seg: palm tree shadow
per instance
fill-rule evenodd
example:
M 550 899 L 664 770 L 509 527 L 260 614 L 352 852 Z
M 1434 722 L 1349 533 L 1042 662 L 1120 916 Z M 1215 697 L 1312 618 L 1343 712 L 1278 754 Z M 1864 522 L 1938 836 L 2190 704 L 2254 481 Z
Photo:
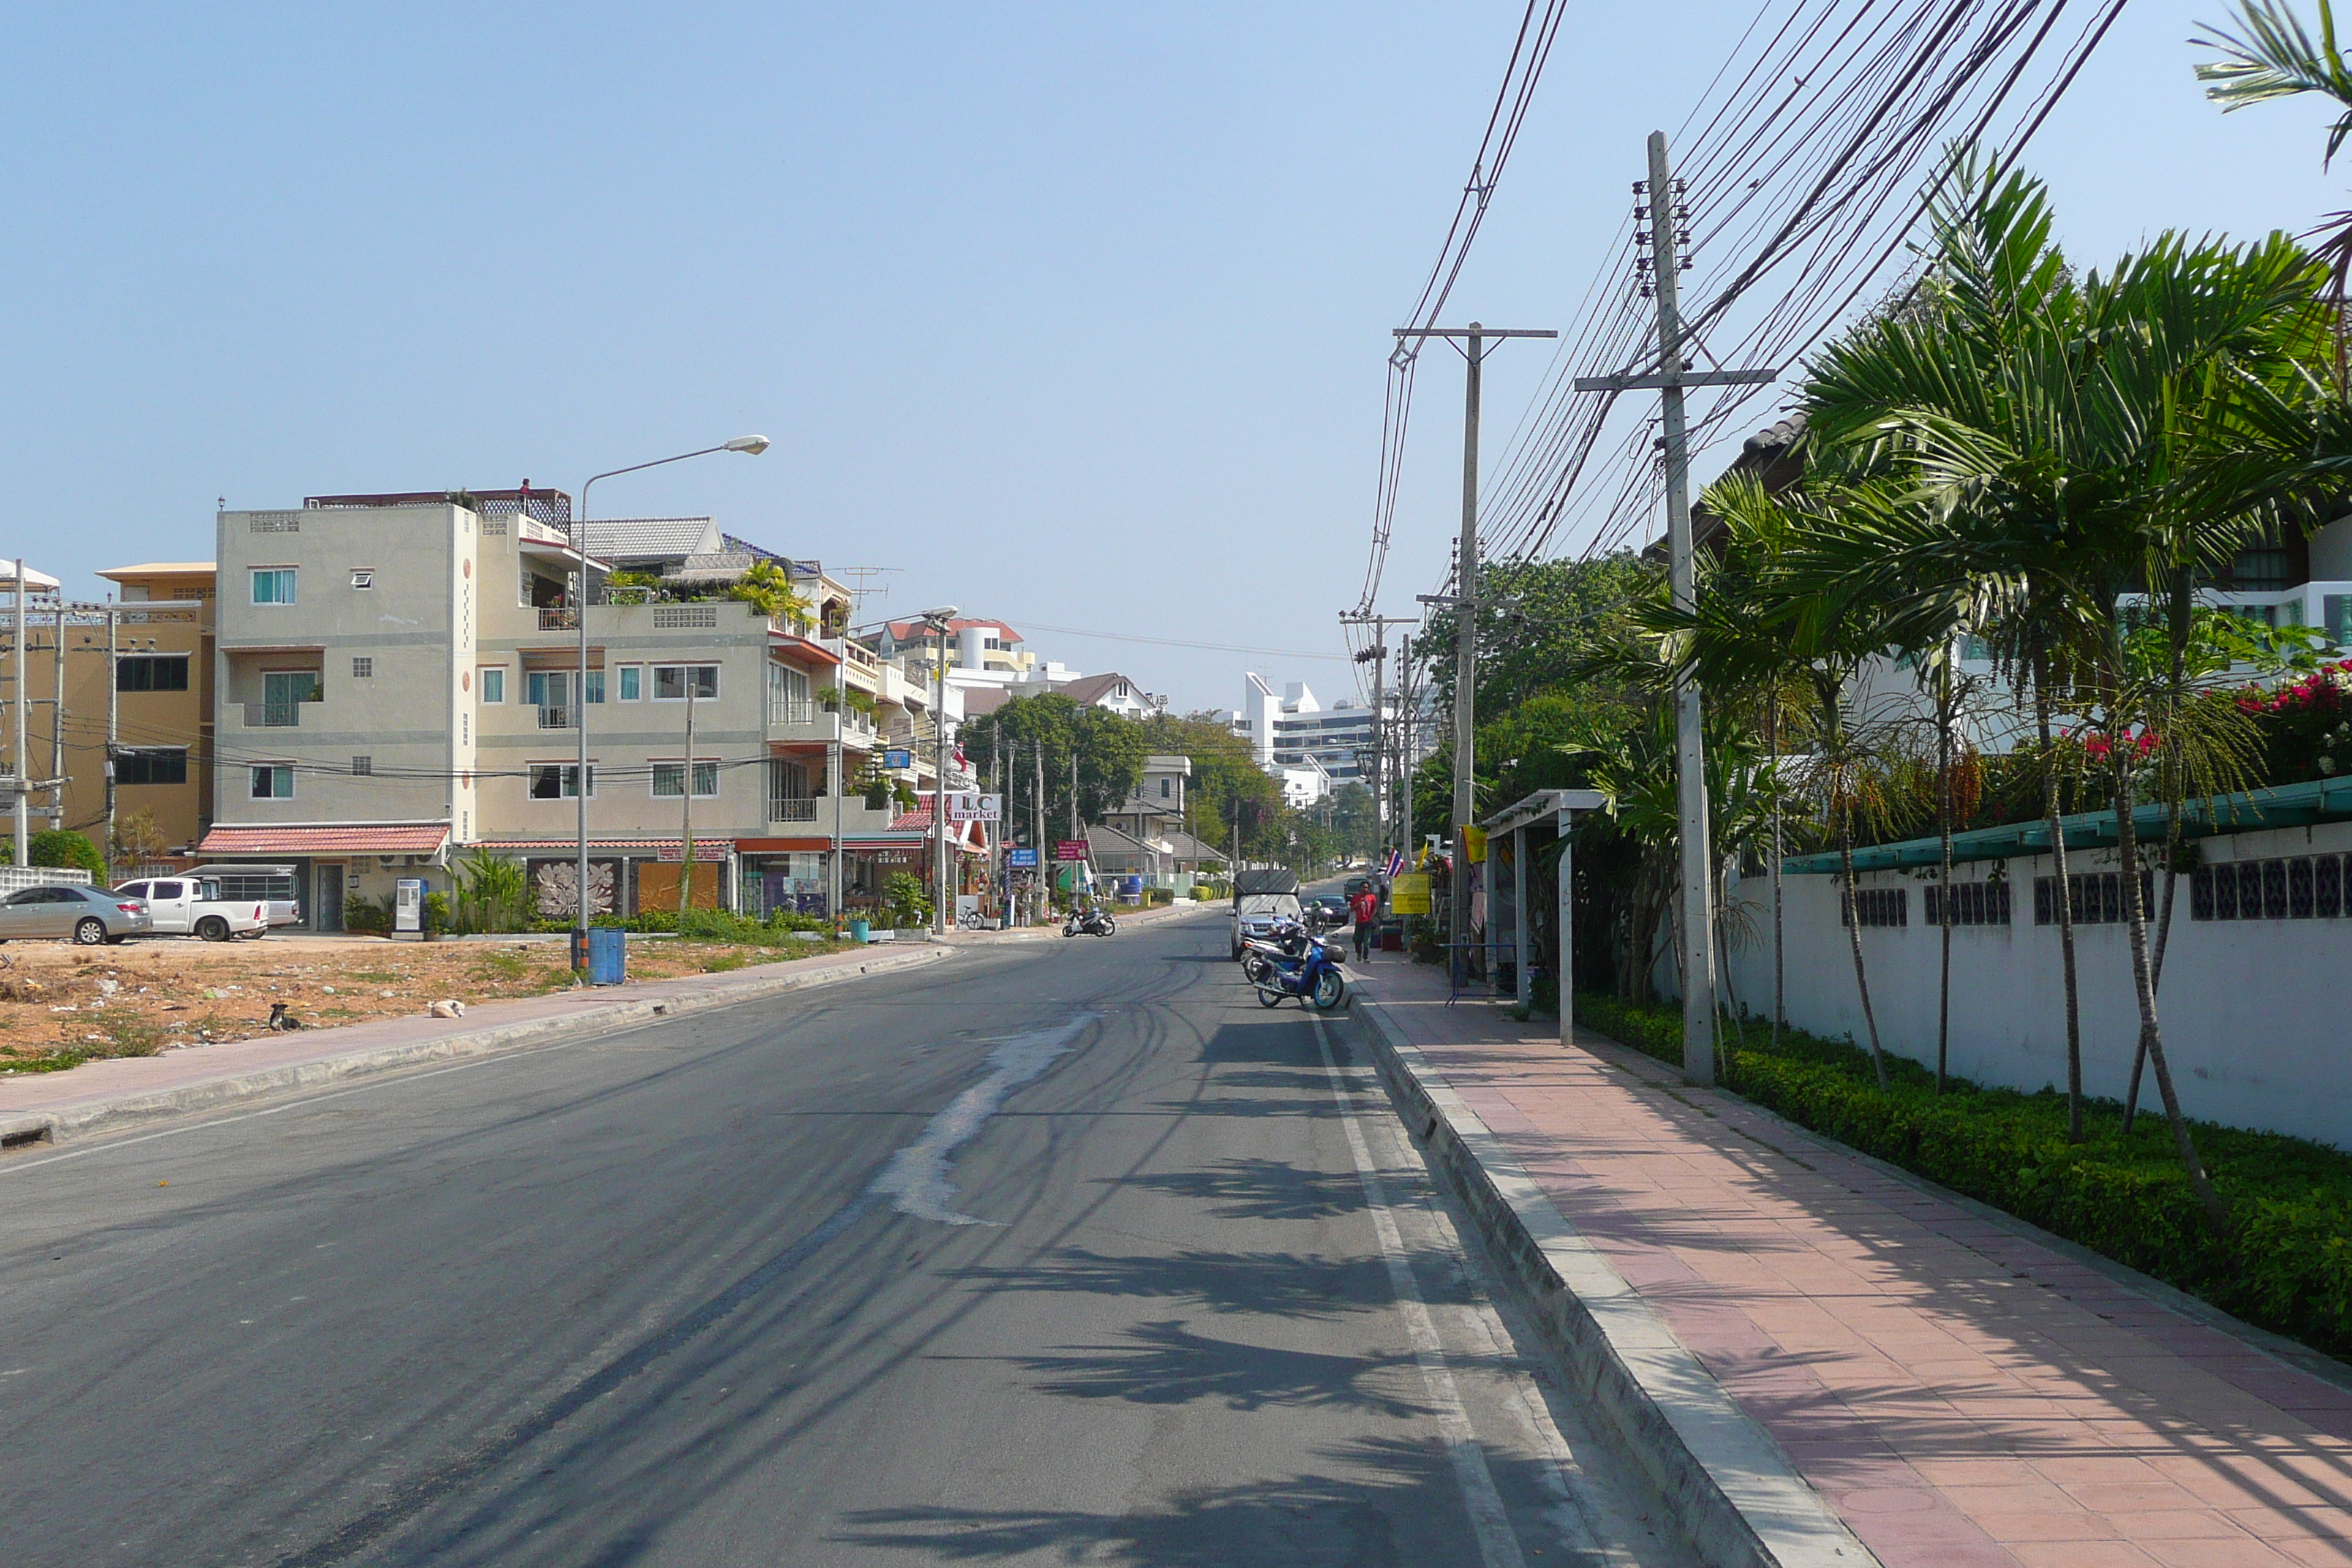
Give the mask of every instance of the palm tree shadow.
M 1129 1330 L 1129 1345 L 1067 1348 L 1062 1352 L 1015 1356 L 1012 1361 L 1042 1377 L 1036 1387 L 1045 1394 L 1087 1399 L 1111 1398 L 1149 1405 L 1185 1405 L 1210 1400 L 1241 1412 L 1273 1406 L 1311 1408 L 1352 1405 L 1403 1419 L 1428 1415 L 1427 1407 L 1377 1386 L 1408 1372 L 1416 1363 L 1410 1352 L 1349 1355 L 1271 1347 L 1196 1334 L 1174 1321 L 1160 1321 Z
M 1119 1185 L 1161 1193 L 1209 1206 L 1216 1217 L 1229 1219 L 1318 1219 L 1362 1211 L 1365 1201 L 1360 1179 L 1351 1172 L 1333 1173 L 1301 1169 L 1284 1161 L 1245 1157 L 1222 1161 L 1209 1170 L 1115 1178 Z

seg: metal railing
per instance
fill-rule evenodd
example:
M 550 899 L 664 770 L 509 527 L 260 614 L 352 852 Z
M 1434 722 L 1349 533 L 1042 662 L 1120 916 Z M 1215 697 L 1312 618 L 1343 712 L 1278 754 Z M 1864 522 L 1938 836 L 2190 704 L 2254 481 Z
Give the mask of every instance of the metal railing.
M 567 706 L 541 705 L 538 710 L 538 727 L 542 730 L 560 730 L 572 727 L 572 710 Z
M 298 701 L 267 701 L 243 704 L 245 724 L 248 727 L 299 727 L 300 710 L 303 704 Z
M 577 608 L 567 606 L 543 606 L 538 609 L 538 626 L 541 631 L 575 630 L 580 626 Z
M 816 821 L 819 801 L 815 798 L 793 798 L 771 797 L 768 804 L 768 820 L 772 823 L 813 823 Z
M 812 699 L 805 697 L 778 697 L 771 700 L 768 710 L 769 723 L 778 725 L 813 725 L 817 721 L 815 704 Z

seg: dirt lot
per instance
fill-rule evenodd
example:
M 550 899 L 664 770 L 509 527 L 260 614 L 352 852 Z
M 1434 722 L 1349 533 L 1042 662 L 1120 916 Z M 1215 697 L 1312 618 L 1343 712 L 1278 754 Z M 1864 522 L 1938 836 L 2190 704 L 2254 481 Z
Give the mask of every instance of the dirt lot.
M 571 983 L 562 943 L 547 942 L 415 943 L 372 939 L 273 935 L 259 941 L 212 944 L 190 939 L 159 939 L 94 949 L 46 941 L 0 945 L 0 1073 L 49 1069 L 100 1057 L 138 1056 L 256 1035 L 280 1001 L 306 1026 L 332 1026 L 392 1016 L 416 1016 L 436 1000 L 478 1001 L 540 994 Z M 629 973 L 643 980 L 728 970 L 829 951 L 829 943 L 811 942 L 780 952 L 740 946 L 655 941 L 629 943 Z

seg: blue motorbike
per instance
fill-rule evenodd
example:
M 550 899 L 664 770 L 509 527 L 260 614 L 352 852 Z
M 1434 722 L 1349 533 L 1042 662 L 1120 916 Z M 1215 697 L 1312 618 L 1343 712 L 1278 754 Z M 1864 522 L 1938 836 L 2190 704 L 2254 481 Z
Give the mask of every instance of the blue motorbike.
M 1276 943 L 1250 942 L 1244 969 L 1263 1007 L 1272 1008 L 1291 996 L 1327 1013 L 1341 1006 L 1345 1000 L 1345 982 L 1339 948 L 1295 927 L 1278 933 Z

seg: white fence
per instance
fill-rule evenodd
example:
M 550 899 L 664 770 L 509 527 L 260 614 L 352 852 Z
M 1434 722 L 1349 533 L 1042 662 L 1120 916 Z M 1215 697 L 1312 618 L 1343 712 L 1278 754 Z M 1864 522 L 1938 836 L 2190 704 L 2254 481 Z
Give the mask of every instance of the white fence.
M 29 888 L 61 885 L 89 885 L 93 879 L 88 871 L 75 868 L 0 866 L 0 896 L 6 896 Z
M 2352 997 L 2352 899 L 2325 897 L 2325 861 L 2336 857 L 2336 876 L 2352 875 L 2352 822 L 2212 837 L 2201 842 L 2209 873 L 2200 890 L 2182 876 L 2158 1002 L 2169 1058 L 2185 1112 L 2195 1118 L 2285 1132 L 2352 1149 L 2352 1042 L 2347 1042 L 2347 1007 Z M 2046 856 L 1958 866 L 1955 885 L 1980 882 L 2005 865 L 2010 924 L 1981 923 L 2000 901 L 1969 898 L 1952 932 L 1950 1070 L 1980 1083 L 2032 1090 L 2065 1083 L 2063 973 L 2058 925 L 2037 923 L 2036 879 L 2052 874 Z M 1873 1005 L 1885 1047 L 1932 1067 L 1936 1051 L 1941 929 L 1926 921 L 1930 878 L 1884 870 L 1858 876 L 1857 889 L 1901 894 L 1902 923 L 1885 923 L 1895 900 L 1874 900 L 1860 930 Z M 1786 876 L 1786 1007 L 1793 1026 L 1823 1037 L 1867 1039 L 1834 875 Z M 2125 1093 L 2139 1027 L 2125 926 L 2077 918 L 2075 931 L 2085 1092 L 2118 1101 Z M 1759 876 L 1735 883 L 1736 917 L 1728 989 L 1750 1015 L 1769 1016 L 1773 973 L 1769 881 Z M 2278 882 L 2280 898 L 2223 919 L 2217 891 L 2222 868 L 2246 868 L 2245 884 Z M 2069 850 L 2069 874 L 2105 879 L 2118 868 L 2113 851 Z M 2158 1106 L 2152 1074 L 2143 1075 L 2142 1107 Z

